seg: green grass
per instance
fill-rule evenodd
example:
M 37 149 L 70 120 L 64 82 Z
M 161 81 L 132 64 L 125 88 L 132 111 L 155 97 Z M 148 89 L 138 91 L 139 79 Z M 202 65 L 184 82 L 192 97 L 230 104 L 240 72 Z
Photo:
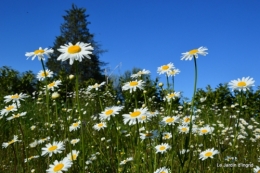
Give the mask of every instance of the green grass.
M 192 114 L 193 109 L 190 102 L 182 102 L 178 99 L 167 102 L 167 100 L 155 101 L 154 95 L 145 94 L 139 89 L 129 95 L 129 90 L 123 91 L 126 101 L 120 103 L 115 98 L 115 91 L 107 88 L 105 83 L 97 92 L 94 88 L 88 92 L 86 88 L 74 88 L 79 92 L 69 93 L 65 102 L 61 97 L 54 100 L 50 98 L 53 91 L 46 95 L 37 93 L 32 97 L 26 98 L 21 104 L 17 111 L 1 117 L 0 124 L 1 128 L 0 139 L 1 144 L 11 141 L 16 134 L 19 141 L 11 144 L 6 148 L 0 149 L 0 172 L 8 172 L 27 173 L 33 170 L 38 173 L 44 173 L 55 160 L 61 160 L 74 150 L 79 151 L 79 155 L 67 172 L 76 173 L 80 172 L 103 173 L 129 172 L 134 173 L 154 173 L 158 168 L 165 167 L 172 172 L 195 172 L 199 173 L 228 172 L 253 172 L 253 168 L 259 165 L 259 147 L 260 131 L 259 118 L 254 116 L 247 110 L 252 110 L 250 105 L 245 106 L 242 101 L 235 102 L 227 104 L 223 107 L 219 107 L 218 101 L 212 104 L 207 100 L 203 102 L 198 101 L 202 98 L 198 95 L 194 101 L 196 108 L 194 112 L 193 133 L 180 133 L 178 128 L 182 123 L 183 118 Z M 123 114 L 127 114 L 143 107 L 148 109 L 146 122 L 139 122 L 132 125 L 123 122 Z M 92 127 L 102 122 L 99 114 L 110 106 L 122 106 L 123 108 L 118 114 L 105 121 L 107 127 L 98 131 Z M 55 141 L 64 143 L 65 148 L 61 153 L 53 154 L 50 158 L 48 155 L 42 156 L 42 148 Z M 198 157 L 201 152 L 212 148 L 217 149 L 219 153 L 203 161 Z M 161 123 L 166 116 L 179 116 L 179 121 L 170 125 Z M 168 144 L 171 148 L 164 153 L 156 153 L 155 147 L 163 143 Z M 212 127 L 212 134 L 199 135 L 199 129 L 206 126 Z M 151 137 L 150 131 L 158 131 L 156 138 L 140 139 L 141 133 L 147 133 L 147 137 Z M 80 128 L 74 131 L 69 131 L 69 127 L 74 123 L 80 121 Z M 14 114 L 28 112 L 25 116 L 8 120 L 6 119 Z M 29 146 L 34 142 L 48 137 L 49 139 L 33 147 Z M 162 98 L 173 91 L 160 88 Z M 168 132 L 173 136 L 169 139 L 163 139 L 163 132 Z M 81 139 L 74 146 L 69 142 L 73 139 Z M 148 111 L 157 112 L 156 116 L 149 117 Z M 158 86 L 145 85 L 145 90 L 149 91 L 150 87 L 156 88 Z M 121 165 L 120 163 L 130 157 L 134 158 Z M 10 104 L 10 102 L 1 104 L 1 109 Z M 31 159 L 26 162 L 24 160 L 33 156 L 40 156 Z M 182 150 L 189 150 L 185 153 L 181 153 Z M 62 81 L 62 86 L 67 84 Z

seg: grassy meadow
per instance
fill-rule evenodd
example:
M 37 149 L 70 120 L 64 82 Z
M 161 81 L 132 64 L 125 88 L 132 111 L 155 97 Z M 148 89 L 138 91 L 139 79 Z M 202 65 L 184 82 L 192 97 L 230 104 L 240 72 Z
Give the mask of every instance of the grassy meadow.
M 113 82 L 108 77 L 105 82 L 99 83 L 91 82 L 86 86 L 81 86 L 78 74 L 66 74 L 66 78 L 53 78 L 53 74 L 45 69 L 44 63 L 40 76 L 42 88 L 32 93 L 11 93 L 2 97 L 0 123 L 1 128 L 0 139 L 2 146 L 0 150 L 0 172 L 34 173 L 59 173 L 63 172 L 76 173 L 179 173 L 215 173 L 260 172 L 260 159 L 259 146 L 260 134 L 259 107 L 253 99 L 260 100 L 259 90 L 253 92 L 250 88 L 254 82 L 248 78 L 231 82 L 230 86 L 234 91 L 228 89 L 227 85 L 217 92 L 197 90 L 196 85 L 197 64 L 196 55 L 206 55 L 204 50 L 195 49 L 184 54 L 183 58 L 189 58 L 195 62 L 195 84 L 190 90 L 194 90 L 194 97 L 189 101 L 183 99 L 180 92 L 174 90 L 174 78 L 179 72 L 171 63 L 158 67 L 157 72 L 167 78 L 167 83 L 163 84 L 158 81 L 152 81 L 145 77 L 151 72 L 145 70 L 134 73 L 130 81 L 120 81 L 120 94 L 113 86 Z M 221 98 L 221 91 L 228 92 L 228 97 Z M 42 51 L 34 51 L 36 56 Z M 77 65 L 80 61 L 75 61 L 73 65 Z M 39 59 L 42 63 L 44 59 Z

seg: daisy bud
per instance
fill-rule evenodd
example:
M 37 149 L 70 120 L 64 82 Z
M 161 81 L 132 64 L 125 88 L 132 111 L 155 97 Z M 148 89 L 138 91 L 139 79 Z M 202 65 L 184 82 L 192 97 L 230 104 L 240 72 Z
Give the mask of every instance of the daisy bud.
M 163 85 L 163 83 L 159 83 L 159 86 L 162 87 Z
M 74 77 L 74 75 L 69 75 L 69 79 L 72 80 Z
M 55 91 L 52 95 L 52 99 L 56 99 L 61 96 L 60 95 L 60 94 L 56 92 Z

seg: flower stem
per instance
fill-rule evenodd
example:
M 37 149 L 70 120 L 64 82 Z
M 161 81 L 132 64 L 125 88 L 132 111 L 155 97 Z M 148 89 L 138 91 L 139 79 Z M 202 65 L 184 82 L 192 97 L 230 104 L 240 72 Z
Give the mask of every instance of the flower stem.
M 85 162 L 85 156 L 84 141 L 84 135 L 82 116 L 80 107 L 79 94 L 79 76 L 78 67 L 78 63 L 77 60 L 75 64 L 76 66 L 76 85 L 75 83 L 76 87 L 75 85 L 76 90 L 76 94 L 77 108 L 79 115 L 79 116 L 81 123 L 81 140 L 82 156 L 83 156 L 82 163 L 82 170 L 83 170 L 82 172 L 86 171 L 85 170 L 84 166 Z

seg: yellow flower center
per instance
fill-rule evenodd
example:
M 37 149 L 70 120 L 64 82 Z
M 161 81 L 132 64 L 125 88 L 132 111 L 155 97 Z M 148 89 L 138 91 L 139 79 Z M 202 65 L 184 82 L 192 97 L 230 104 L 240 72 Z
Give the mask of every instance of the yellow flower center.
M 34 158 L 34 156 L 31 156 L 27 159 L 30 160 Z
M 132 83 L 131 81 L 129 85 L 132 86 L 137 86 L 138 84 L 138 82 L 134 81 L 132 81 Z
M 190 122 L 190 118 L 186 118 L 185 117 L 184 122 L 188 123 L 186 122 Z
M 49 74 L 46 70 L 46 76 L 44 72 L 41 73 L 41 76 L 44 77 L 48 76 Z
M 246 83 L 242 81 L 240 83 L 239 81 L 237 85 L 238 87 L 242 87 L 246 86 Z
M 49 86 L 47 87 L 52 88 L 55 84 L 55 82 L 53 82 L 47 85 Z
M 15 107 L 11 105 L 12 106 L 7 107 L 6 110 L 9 111 L 10 111 Z
M 194 55 L 194 54 L 198 53 L 198 49 L 192 49 L 194 50 L 190 50 L 189 53 L 190 55 Z
M 187 128 L 183 127 L 181 130 L 184 132 L 188 131 L 187 130 Z
M 161 171 L 163 172 L 159 172 L 162 173 L 167 173 L 165 171 Z
M 168 96 L 171 98 L 175 96 L 175 95 L 176 94 L 172 93 Z
M 140 115 L 142 113 L 140 111 L 136 111 L 132 113 L 130 113 L 131 118 L 132 117 L 136 117 Z
M 10 140 L 12 141 L 8 142 L 8 146 L 9 145 L 15 142 L 14 140 Z
M 100 85 L 96 83 L 96 84 L 91 87 L 95 88 L 98 88 L 99 86 Z
M 76 140 L 72 140 L 71 143 L 73 143 L 73 144 L 77 142 Z
M 162 70 L 168 70 L 169 68 L 169 66 L 167 65 L 163 65 L 162 68 Z
M 260 169 L 259 171 L 256 173 L 260 173 Z
M 35 55 L 44 53 L 44 50 L 35 50 L 34 53 Z
M 68 49 L 68 52 L 71 54 L 79 53 L 81 51 L 81 47 L 77 45 L 72 45 L 74 46 L 70 46 Z
M 96 126 L 100 127 L 103 127 L 103 123 L 100 123 Z
M 162 151 L 166 149 L 166 147 L 164 146 L 160 146 L 159 149 L 160 150 Z
M 13 95 L 12 94 L 11 99 L 18 99 L 19 97 L 19 95 L 17 94 Z
M 146 137 L 150 137 L 153 136 L 153 133 L 146 133 L 145 135 Z
M 201 133 L 207 133 L 209 131 L 205 129 L 203 129 L 202 128 Z
M 145 114 L 144 116 L 141 116 L 142 121 L 143 120 L 147 119 L 146 118 Z
M 58 172 L 58 171 L 62 170 L 62 169 L 64 166 L 64 164 L 60 163 L 56 165 L 53 169 L 54 172 Z
M 47 150 L 52 151 L 53 151 L 57 149 L 59 147 L 55 146 L 50 146 L 52 147 L 48 147 L 50 148 Z
M 175 71 L 173 70 L 169 72 L 171 73 L 170 74 L 174 75 L 175 73 Z
M 105 113 L 105 115 L 109 116 L 110 115 L 114 112 L 113 111 L 111 108 L 109 111 L 108 109 Z
M 77 155 L 75 154 L 73 154 L 71 158 L 71 160 L 76 160 L 77 159 Z
M 206 155 L 205 156 L 209 157 L 212 156 L 212 152 L 208 152 L 204 154 Z
M 166 119 L 166 122 L 169 123 L 174 121 L 174 118 L 170 118 Z
M 73 123 L 73 125 L 71 126 L 76 127 L 79 125 L 78 121 L 77 123 Z
M 18 112 L 18 114 L 13 116 L 13 118 L 17 118 L 21 116 L 20 115 Z
M 170 138 L 169 134 L 165 134 L 164 137 L 164 138 L 169 139 Z

